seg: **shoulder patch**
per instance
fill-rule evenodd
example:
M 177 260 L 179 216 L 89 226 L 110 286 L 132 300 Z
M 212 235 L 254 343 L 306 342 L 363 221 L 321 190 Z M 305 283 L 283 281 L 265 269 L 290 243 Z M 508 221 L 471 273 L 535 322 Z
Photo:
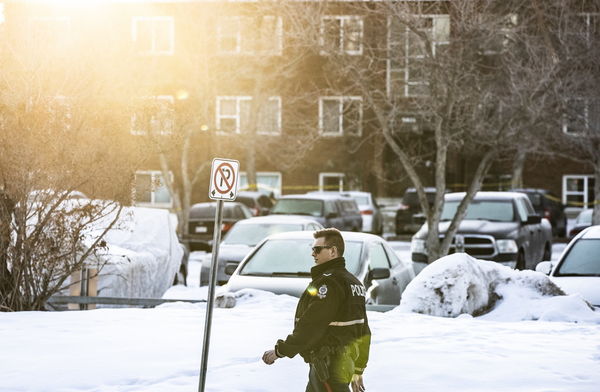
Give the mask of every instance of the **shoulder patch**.
M 319 287 L 318 290 L 317 294 L 320 299 L 325 299 L 328 291 L 327 285 L 324 284 Z

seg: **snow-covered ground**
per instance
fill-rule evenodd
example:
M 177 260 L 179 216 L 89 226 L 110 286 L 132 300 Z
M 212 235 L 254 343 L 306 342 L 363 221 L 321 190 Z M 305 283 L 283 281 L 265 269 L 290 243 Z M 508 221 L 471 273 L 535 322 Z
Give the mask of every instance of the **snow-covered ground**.
M 586 308 L 578 296 L 558 297 L 543 297 L 529 289 L 504 287 L 514 294 L 499 303 L 495 310 L 481 317 L 462 315 L 456 318 L 444 318 L 404 312 L 400 307 L 386 313 L 368 312 L 372 334 L 371 357 L 365 376 L 366 391 L 550 391 L 597 392 L 600 385 L 600 315 Z M 33 391 L 74 392 L 78 391 L 171 392 L 197 390 L 205 312 L 205 304 L 173 303 L 150 309 L 102 309 L 89 311 L 0 313 L 0 391 Z M 308 368 L 299 357 L 280 360 L 270 367 L 260 361 L 263 352 L 291 331 L 296 298 L 257 291 L 247 291 L 237 299 L 236 308 L 214 310 L 206 391 L 225 392 L 255 392 L 304 391 Z M 197 298 L 206 296 L 206 288 L 197 288 L 199 268 L 198 254 L 194 254 L 190 263 L 190 287 L 176 286 L 164 296 L 172 298 Z

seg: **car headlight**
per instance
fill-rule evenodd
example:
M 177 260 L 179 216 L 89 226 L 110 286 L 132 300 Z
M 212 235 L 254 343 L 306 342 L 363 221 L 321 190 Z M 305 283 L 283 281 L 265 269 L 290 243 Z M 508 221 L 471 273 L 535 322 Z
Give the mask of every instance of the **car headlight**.
M 426 241 L 422 239 L 413 239 L 411 242 L 411 253 L 416 253 L 427 254 L 426 243 Z
M 518 249 L 517 245 L 515 241 L 511 239 L 506 239 L 504 240 L 497 240 L 496 243 L 498 253 L 517 253 Z

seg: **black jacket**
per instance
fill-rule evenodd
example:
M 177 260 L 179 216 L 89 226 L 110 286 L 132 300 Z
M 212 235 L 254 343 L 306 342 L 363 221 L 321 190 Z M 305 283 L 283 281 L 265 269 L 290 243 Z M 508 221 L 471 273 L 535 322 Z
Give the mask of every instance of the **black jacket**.
M 307 362 L 311 362 L 311 353 L 324 346 L 337 347 L 345 347 L 351 344 L 357 344 L 359 352 L 358 358 L 355 362 L 355 374 L 362 374 L 368 360 L 371 334 L 368 324 L 365 303 L 365 289 L 361 282 L 345 269 L 345 261 L 343 256 L 313 267 L 311 271 L 312 281 L 302 295 L 296 308 L 294 331 L 285 340 L 278 340 L 276 347 L 276 353 L 281 356 L 293 357 L 299 353 Z

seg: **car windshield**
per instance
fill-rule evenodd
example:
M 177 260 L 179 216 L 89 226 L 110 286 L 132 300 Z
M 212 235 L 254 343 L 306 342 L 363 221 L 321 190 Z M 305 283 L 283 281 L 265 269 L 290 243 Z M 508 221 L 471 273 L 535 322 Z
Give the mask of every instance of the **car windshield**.
M 364 205 L 369 205 L 369 199 L 367 196 L 363 196 L 353 195 L 351 197 L 356 201 L 357 205 L 361 206 Z
M 238 224 L 234 225 L 224 238 L 223 243 L 230 244 L 241 244 L 250 246 L 254 246 L 263 239 L 272 234 L 291 231 L 299 231 L 303 229 L 302 224 L 284 224 L 262 223 L 248 223 L 246 224 Z
M 402 202 L 404 205 L 411 206 L 419 206 L 420 202 L 419 201 L 417 192 L 413 190 L 409 190 L 407 191 L 406 191 L 403 197 Z M 433 204 L 436 194 L 435 192 L 426 192 L 426 197 L 429 205 Z
M 193 207 L 190 211 L 190 218 L 195 219 L 210 219 L 214 220 L 216 211 L 216 205 L 209 205 L 207 206 L 197 207 Z M 229 205 L 225 204 L 223 210 L 223 219 L 230 219 L 235 218 L 234 212 L 236 210 L 234 209 L 235 205 Z
M 554 276 L 600 276 L 600 239 L 579 239 L 570 249 L 563 260 Z
M 311 254 L 312 239 L 277 239 L 267 241 L 255 252 L 244 266 L 240 273 L 242 275 L 277 276 L 310 276 L 310 270 L 315 264 Z M 355 275 L 359 272 L 360 264 L 360 258 L 362 247 L 362 242 L 352 241 L 346 241 L 345 248 L 344 257 L 346 261 L 346 268 Z
M 590 209 L 582 212 L 577 216 L 576 220 L 576 224 L 584 224 L 591 225 L 592 221 L 592 215 L 593 211 L 594 210 Z
M 323 215 L 323 203 L 321 200 L 305 199 L 279 199 L 271 212 L 273 214 L 284 214 L 305 215 L 314 216 L 318 217 Z
M 483 201 L 473 201 L 469 204 L 464 220 L 483 220 L 503 222 L 510 222 L 514 220 L 514 211 L 512 201 L 491 201 L 485 200 Z M 446 220 L 447 221 L 453 218 L 459 205 L 460 201 L 445 201 L 441 217 L 442 221 Z

